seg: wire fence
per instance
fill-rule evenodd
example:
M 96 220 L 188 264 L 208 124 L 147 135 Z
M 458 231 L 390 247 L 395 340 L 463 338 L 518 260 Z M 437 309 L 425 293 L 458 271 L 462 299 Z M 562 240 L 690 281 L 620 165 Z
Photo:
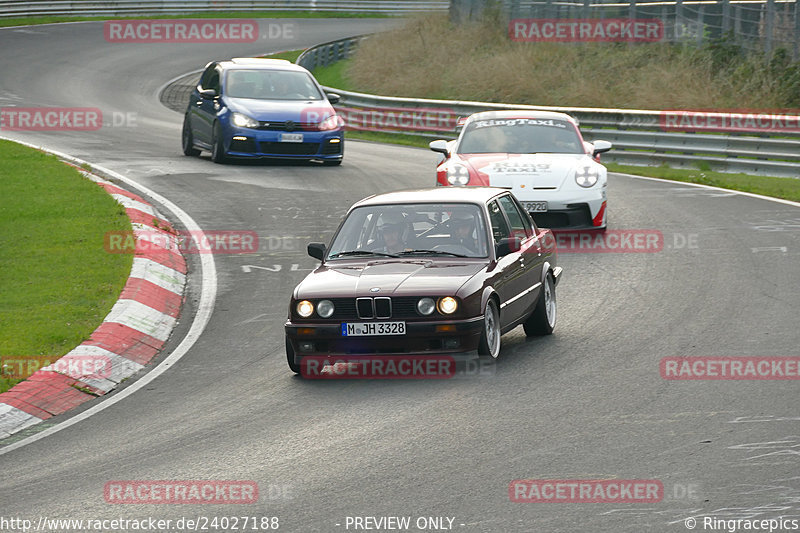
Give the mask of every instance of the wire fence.
M 501 0 L 496 4 L 509 24 L 509 34 L 515 39 L 514 22 L 527 21 L 526 25 L 520 25 L 515 40 L 544 41 L 618 40 L 633 41 L 659 41 L 701 44 L 727 37 L 730 41 L 746 49 L 762 51 L 768 54 L 782 47 L 796 60 L 800 60 L 800 0 L 597 0 Z M 596 21 L 609 20 L 633 22 L 652 21 L 659 26 L 658 39 L 616 38 L 602 34 L 603 25 Z M 451 0 L 450 17 L 455 21 L 474 20 L 480 17 L 491 4 L 489 0 Z M 585 24 L 590 38 L 581 38 L 580 32 L 570 31 L 569 22 Z M 563 30 L 560 35 L 546 35 L 557 33 L 560 26 Z M 599 30 L 600 38 L 595 35 Z

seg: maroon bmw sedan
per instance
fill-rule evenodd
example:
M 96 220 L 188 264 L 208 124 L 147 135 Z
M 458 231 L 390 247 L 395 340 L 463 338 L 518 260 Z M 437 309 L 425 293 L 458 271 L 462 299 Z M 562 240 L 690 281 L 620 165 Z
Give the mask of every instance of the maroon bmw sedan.
M 556 264 L 555 240 L 549 230 L 538 228 L 509 190 L 485 187 L 439 188 L 393 192 L 367 197 L 351 207 L 329 245 L 310 242 L 307 253 L 323 262 L 294 289 L 285 326 L 287 361 L 293 372 L 300 373 L 302 357 L 373 356 L 440 356 L 446 354 L 476 354 L 496 357 L 500 354 L 501 335 L 522 324 L 527 335 L 551 334 L 556 324 L 556 287 L 562 271 Z

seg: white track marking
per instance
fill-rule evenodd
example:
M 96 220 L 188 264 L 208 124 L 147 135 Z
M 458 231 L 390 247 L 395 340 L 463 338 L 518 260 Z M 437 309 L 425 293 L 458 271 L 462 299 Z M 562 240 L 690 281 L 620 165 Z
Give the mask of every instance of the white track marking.
M 201 288 L 198 308 L 188 332 L 174 351 L 148 373 L 126 388 L 86 410 L 56 425 L 0 449 L 0 456 L 58 432 L 82 421 L 104 410 L 140 390 L 180 360 L 200 337 L 212 315 L 217 291 L 217 279 L 215 263 L 211 254 L 199 254 L 201 266 Z M 102 173 L 112 177 L 142 192 L 172 212 L 189 231 L 199 236 L 203 235 L 202 229 L 187 213 L 168 199 L 140 184 L 118 173 L 98 165 L 92 165 L 83 160 L 55 151 L 14 139 L 0 137 L 30 147 L 42 150 L 78 165 L 88 164 Z

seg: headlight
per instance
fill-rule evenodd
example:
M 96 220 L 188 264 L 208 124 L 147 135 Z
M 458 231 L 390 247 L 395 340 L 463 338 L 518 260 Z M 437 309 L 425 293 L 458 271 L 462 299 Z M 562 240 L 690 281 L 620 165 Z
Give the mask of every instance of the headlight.
M 464 166 L 459 164 L 453 164 L 448 167 L 447 172 L 447 180 L 452 185 L 461 186 L 468 185 L 470 178 L 468 169 Z
M 329 318 L 333 314 L 334 310 L 334 304 L 329 300 L 320 300 L 317 305 L 317 313 L 323 318 Z
M 599 173 L 597 169 L 592 167 L 586 166 L 587 167 L 580 168 L 576 170 L 575 179 L 576 183 L 580 186 L 586 188 L 594 186 L 597 182 L 599 177 Z
M 234 125 L 238 127 L 253 128 L 258 128 L 259 122 L 252 118 L 248 116 L 238 112 L 234 112 L 232 115 L 232 121 Z
M 314 310 L 314 307 L 312 303 L 306 300 L 303 300 L 298 303 L 296 307 L 297 312 L 300 317 L 306 318 L 312 315 Z
M 417 303 L 417 309 L 419 313 L 426 316 L 432 314 L 435 309 L 436 304 L 433 298 L 424 297 L 420 299 Z
M 318 124 L 318 130 L 323 131 L 333 130 L 338 128 L 344 125 L 343 119 L 337 115 L 333 114 Z
M 455 312 L 458 306 L 456 299 L 448 296 L 440 299 L 438 303 L 438 307 L 440 312 L 444 314 L 451 314 Z

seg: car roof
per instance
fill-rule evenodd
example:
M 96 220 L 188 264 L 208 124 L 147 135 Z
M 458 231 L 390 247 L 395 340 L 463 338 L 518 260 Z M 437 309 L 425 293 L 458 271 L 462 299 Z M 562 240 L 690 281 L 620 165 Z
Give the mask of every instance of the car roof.
M 441 187 L 396 191 L 378 194 L 365 198 L 353 205 L 353 208 L 370 205 L 398 204 L 409 203 L 461 203 L 484 204 L 497 195 L 507 191 L 506 189 L 491 187 L 473 187 Z
M 225 69 L 235 69 L 239 68 L 251 70 L 255 69 L 260 70 L 278 70 L 301 71 L 306 71 L 306 69 L 287 60 L 282 59 L 260 58 L 252 57 L 254 58 L 235 58 L 225 61 L 220 61 L 218 64 Z
M 516 110 L 503 110 L 479 112 L 473 114 L 468 117 L 467 122 L 472 122 L 478 120 L 506 119 L 521 118 L 542 119 L 565 120 L 577 124 L 577 120 L 573 117 L 565 113 L 533 110 L 518 109 Z

